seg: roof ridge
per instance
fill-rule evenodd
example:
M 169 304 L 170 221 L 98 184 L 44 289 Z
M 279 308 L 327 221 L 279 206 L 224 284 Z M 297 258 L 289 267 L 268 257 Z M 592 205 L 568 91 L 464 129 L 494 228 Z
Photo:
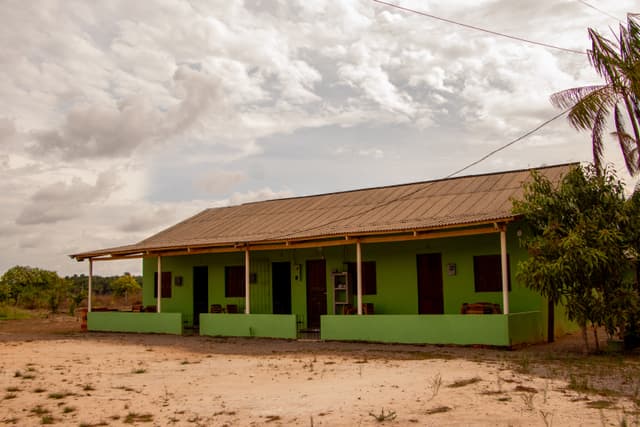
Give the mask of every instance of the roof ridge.
M 550 169 L 551 168 L 564 167 L 572 165 L 579 165 L 581 162 L 567 162 L 565 163 L 518 169 L 503 171 L 499 171 L 465 175 L 464 176 L 445 178 L 440 178 L 429 180 L 397 184 L 393 184 L 362 188 L 347 190 L 335 191 L 323 193 L 295 196 L 262 200 L 242 203 L 241 204 L 224 206 L 225 208 L 237 206 L 246 206 L 268 202 L 275 201 L 293 200 L 300 199 L 335 195 L 361 192 L 366 191 L 405 187 L 416 185 L 428 184 L 446 181 L 451 181 L 474 177 L 479 177 L 497 175 L 503 175 L 519 173 L 527 171 Z M 206 210 L 220 209 L 221 207 L 206 208 Z

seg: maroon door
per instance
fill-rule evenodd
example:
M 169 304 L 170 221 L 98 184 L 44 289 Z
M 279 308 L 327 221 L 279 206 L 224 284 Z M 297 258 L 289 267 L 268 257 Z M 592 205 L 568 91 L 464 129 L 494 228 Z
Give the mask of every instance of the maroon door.
M 307 302 L 307 327 L 310 329 L 320 329 L 320 316 L 328 313 L 326 300 L 327 296 L 326 271 L 326 265 L 325 260 L 308 260 L 306 263 Z
M 439 253 L 434 253 L 430 254 L 417 254 L 418 295 L 418 302 L 419 314 L 443 314 L 443 284 L 441 254 Z

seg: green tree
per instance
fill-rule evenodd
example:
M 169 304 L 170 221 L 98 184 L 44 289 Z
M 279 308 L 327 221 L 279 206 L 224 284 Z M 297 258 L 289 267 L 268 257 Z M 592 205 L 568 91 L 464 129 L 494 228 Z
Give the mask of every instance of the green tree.
M 625 302 L 634 291 L 625 277 L 630 270 L 629 241 L 625 226 L 628 222 L 623 187 L 619 180 L 610 171 L 598 172 L 593 166 L 584 169 L 577 167 L 569 172 L 556 188 L 545 176 L 534 173 L 532 181 L 525 185 L 524 199 L 514 202 L 514 213 L 523 214 L 526 231 L 520 240 L 530 256 L 519 264 L 518 278 L 528 287 L 535 290 L 555 302 L 563 302 L 566 306 L 568 318 L 578 323 L 583 328 L 584 348 L 588 350 L 587 326 L 592 324 L 597 348 L 598 343 L 596 326 L 606 326 L 609 334 L 613 334 L 624 326 L 625 312 Z
M 70 284 L 69 281 L 58 276 L 55 272 L 27 266 L 15 266 L 4 273 L 0 280 L 0 288 L 4 289 L 3 293 L 8 301 L 25 308 L 31 309 L 39 307 L 47 306 L 52 312 L 56 312 L 59 306 L 67 296 Z
M 111 288 L 114 294 L 118 296 L 125 296 L 125 301 L 127 303 L 128 295 L 133 292 L 139 291 L 141 287 L 137 280 L 129 274 L 125 272 L 125 274 L 115 279 L 111 283 Z
M 603 136 L 609 118 L 612 112 L 616 131 L 612 133 L 617 137 L 629 174 L 634 175 L 640 171 L 640 27 L 638 15 L 628 14 L 626 27 L 620 24 L 619 35 L 613 40 L 607 39 L 591 28 L 587 29 L 593 47 L 587 52 L 590 63 L 604 80 L 604 84 L 572 88 L 551 95 L 551 103 L 560 108 L 570 108 L 568 118 L 572 126 L 578 130 L 592 130 L 592 140 L 593 160 L 597 173 L 603 173 Z M 631 124 L 631 134 L 626 128 Z

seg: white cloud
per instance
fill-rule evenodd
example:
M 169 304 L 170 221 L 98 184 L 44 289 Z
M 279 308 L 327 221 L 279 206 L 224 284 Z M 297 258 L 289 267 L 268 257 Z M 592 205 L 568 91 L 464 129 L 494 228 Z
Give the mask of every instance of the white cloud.
M 348 187 L 441 177 L 534 127 L 554 114 L 547 97 L 555 91 L 599 80 L 583 56 L 536 47 L 443 23 L 366 0 L 209 2 L 205 1 L 123 1 L 97 2 L 7 1 L 0 16 L 0 99 L 0 271 L 14 264 L 34 264 L 67 272 L 85 270 L 65 257 L 65 253 L 131 243 L 207 207 L 308 193 L 310 188 L 328 191 Z M 444 2 L 404 0 L 399 4 L 470 24 L 575 49 L 587 48 L 586 27 L 604 30 L 618 23 L 577 2 L 492 0 Z M 475 168 L 471 172 L 589 159 L 588 134 L 579 134 L 560 121 Z M 621 17 L 636 4 L 628 0 L 609 5 L 608 11 Z M 139 270 L 139 266 L 105 263 L 102 271 Z
M 235 193 L 229 198 L 228 203 L 230 205 L 234 205 L 265 200 L 276 199 L 284 198 L 293 196 L 293 193 L 288 190 L 275 191 L 267 187 L 261 189 L 244 193 Z
M 94 185 L 88 184 L 75 176 L 70 182 L 55 182 L 40 189 L 32 195 L 28 204 L 22 210 L 16 219 L 17 225 L 51 224 L 79 217 L 83 214 L 84 207 L 97 201 L 106 199 L 117 186 L 117 181 L 113 171 L 100 173 Z
M 246 181 L 248 177 L 242 172 L 238 172 L 215 170 L 213 171 L 209 171 L 198 177 L 195 183 L 197 187 L 198 187 L 210 194 L 223 194 L 228 192 L 232 188 L 240 183 Z

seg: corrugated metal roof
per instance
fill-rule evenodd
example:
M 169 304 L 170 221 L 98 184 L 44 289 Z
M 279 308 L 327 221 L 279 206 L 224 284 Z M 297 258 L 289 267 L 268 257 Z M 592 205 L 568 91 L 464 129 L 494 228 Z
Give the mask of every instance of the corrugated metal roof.
M 396 233 L 406 231 L 465 226 L 477 223 L 512 219 L 511 200 L 522 196 L 522 184 L 530 178 L 530 170 L 520 170 L 350 191 L 249 203 L 228 207 L 207 209 L 134 245 L 88 252 L 72 255 L 76 259 L 108 255 L 124 255 L 161 249 L 251 244 L 369 234 Z M 535 169 L 556 183 L 576 163 Z

